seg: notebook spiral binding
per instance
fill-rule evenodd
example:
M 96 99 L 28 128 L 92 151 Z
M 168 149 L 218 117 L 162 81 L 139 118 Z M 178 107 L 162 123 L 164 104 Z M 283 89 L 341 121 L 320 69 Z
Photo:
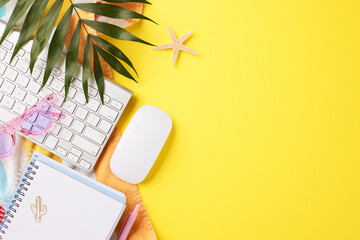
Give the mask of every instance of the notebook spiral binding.
M 33 176 L 36 175 L 36 170 L 40 167 L 34 163 L 37 160 L 32 160 L 29 164 L 24 175 L 22 179 L 21 179 L 12 201 L 11 202 L 0 225 L 0 240 L 3 239 L 3 234 L 4 236 L 7 228 L 8 230 L 8 224 L 11 224 L 11 219 L 13 219 L 16 213 L 16 209 L 19 208 L 20 205 L 22 201 L 22 197 L 26 196 L 25 195 L 25 191 L 26 193 L 31 184 L 31 181 L 34 179 Z

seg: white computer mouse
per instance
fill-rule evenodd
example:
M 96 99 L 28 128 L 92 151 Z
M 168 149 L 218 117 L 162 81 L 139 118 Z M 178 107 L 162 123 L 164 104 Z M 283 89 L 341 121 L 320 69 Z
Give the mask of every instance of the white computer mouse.
M 110 164 L 111 171 L 119 178 L 129 183 L 137 184 L 144 180 L 151 169 L 168 137 L 172 127 L 172 119 L 166 112 L 154 106 L 146 105 L 140 108 L 135 114 L 128 125 L 115 150 L 112 157 Z

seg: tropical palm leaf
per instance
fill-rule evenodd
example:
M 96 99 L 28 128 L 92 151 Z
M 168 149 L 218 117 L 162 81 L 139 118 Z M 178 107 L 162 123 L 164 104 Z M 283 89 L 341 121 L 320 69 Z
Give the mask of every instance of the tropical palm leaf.
M 103 99 L 104 91 L 104 79 L 102 71 L 102 69 L 98 55 L 96 48 L 93 48 L 94 67 L 94 71 L 95 79 L 98 89 L 102 103 L 104 102 L 104 97 Z
M 67 98 L 71 81 L 76 70 L 78 58 L 79 48 L 80 37 L 81 25 L 81 21 L 78 21 L 77 25 L 74 31 L 68 48 L 68 52 L 66 58 L 66 64 L 65 69 L 66 67 L 65 80 L 65 98 Z
M 89 99 L 88 90 L 88 80 L 91 74 L 91 57 L 93 57 L 93 66 L 95 79 L 102 103 L 103 103 L 104 87 L 104 78 L 100 60 L 100 56 L 116 71 L 125 77 L 137 82 L 131 74 L 124 66 L 123 63 L 127 64 L 137 75 L 135 68 L 132 63 L 121 50 L 109 42 L 100 37 L 88 33 L 85 26 L 91 27 L 97 31 L 116 39 L 137 42 L 148 45 L 152 44 L 139 38 L 122 28 L 112 24 L 83 19 L 78 14 L 77 9 L 112 18 L 122 19 L 127 18 L 133 18 L 147 20 L 155 23 L 153 20 L 138 13 L 116 5 L 101 3 L 87 3 L 75 4 L 70 0 L 56 0 L 44 17 L 45 8 L 50 0 L 18 0 L 16 5 L 2 36 L 0 40 L 0 45 L 11 31 L 19 20 L 26 14 L 26 17 L 17 42 L 15 46 L 12 58 L 16 55 L 21 48 L 29 41 L 36 31 L 30 55 L 30 69 L 32 72 L 38 57 L 50 39 L 47 61 L 42 86 L 44 87 L 62 52 L 70 21 L 73 10 L 77 13 L 79 20 L 70 42 L 66 58 L 65 69 L 65 99 L 66 99 L 76 68 L 79 51 L 79 47 L 80 31 L 83 26 L 87 35 L 84 51 L 82 84 L 87 103 Z M 64 1 L 70 1 L 69 7 L 61 19 L 51 39 L 50 37 Z M 105 2 L 114 3 L 121 3 L 134 2 L 148 4 L 152 4 L 145 0 L 104 0 Z M 4 5 L 10 0 L 0 0 L 0 6 Z
M 38 13 L 44 13 L 48 0 L 35 0 L 30 9 L 26 17 L 22 28 L 20 34 L 19 38 L 15 46 L 12 56 L 11 60 L 16 56 L 18 52 L 21 48 L 24 45 L 29 41 L 31 37 L 38 27 L 41 21 L 42 16 L 43 15 Z M 12 15 L 17 14 L 14 10 L 12 14 Z
M 14 27 L 17 22 L 18 22 L 28 9 L 30 7 L 31 3 L 31 1 L 25 0 L 19 0 L 16 5 L 14 9 L 14 11 L 16 14 L 13 13 L 10 18 L 2 36 L 0 43 L 1 44 L 10 32 Z M 0 6 L 1 7 L 10 1 L 8 0 L 4 1 L 1 1 Z
M 90 41 L 90 36 L 88 36 L 86 40 L 84 51 L 83 64 L 83 68 L 82 83 L 85 96 L 86 100 L 87 103 L 88 101 L 88 80 L 91 73 L 91 51 L 90 46 L 91 48 Z
M 81 3 L 79 4 L 74 4 L 75 7 L 85 11 L 112 18 L 116 18 L 120 19 L 127 18 L 131 18 L 142 19 L 154 22 L 155 23 L 154 21 L 138 13 L 122 7 L 115 5 L 100 3 Z
M 133 69 L 136 74 L 137 74 L 137 72 L 132 63 L 128 58 L 122 51 L 112 44 L 102 38 L 99 37 L 95 35 L 90 34 L 88 35 L 96 41 L 99 45 L 107 51 L 111 53 L 111 54 L 125 62 L 128 65 Z
M 36 33 L 32 46 L 31 52 L 30 67 L 30 71 L 32 72 L 36 61 L 38 57 L 42 51 L 45 47 L 50 37 L 56 21 L 60 12 L 61 8 L 63 4 L 64 0 L 56 0 L 55 2 L 47 13 L 40 25 Z
M 44 75 L 42 86 L 43 87 L 45 86 L 52 71 L 57 62 L 61 55 L 63 48 L 58 46 L 64 46 L 67 33 L 73 9 L 73 7 L 69 7 L 69 8 L 64 15 L 56 29 L 52 39 L 50 43 L 47 59 L 47 63 Z

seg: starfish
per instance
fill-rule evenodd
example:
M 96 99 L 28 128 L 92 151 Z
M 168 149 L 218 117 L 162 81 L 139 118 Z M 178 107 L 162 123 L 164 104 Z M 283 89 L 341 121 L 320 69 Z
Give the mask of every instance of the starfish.
M 188 52 L 197 55 L 199 55 L 199 53 L 195 52 L 195 51 L 188 47 L 183 44 L 187 39 L 193 31 L 191 31 L 187 33 L 178 39 L 177 38 L 172 30 L 169 26 L 167 26 L 172 42 L 155 47 L 152 48 L 155 49 L 173 49 L 173 64 L 174 66 L 180 51 L 183 51 Z

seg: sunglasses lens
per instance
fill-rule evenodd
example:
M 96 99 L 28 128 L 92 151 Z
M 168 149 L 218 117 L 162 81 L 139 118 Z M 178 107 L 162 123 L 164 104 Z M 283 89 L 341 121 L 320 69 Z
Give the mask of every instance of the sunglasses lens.
M 32 111 L 22 120 L 21 125 L 23 131 L 29 134 L 32 134 L 37 135 L 42 134 L 47 131 L 48 131 L 52 123 L 50 107 L 51 106 L 47 103 L 43 103 L 43 104 L 37 107 Z
M 12 148 L 14 143 L 13 140 L 12 136 L 7 133 L 1 133 L 0 136 L 0 155 L 4 155 L 10 152 Z

